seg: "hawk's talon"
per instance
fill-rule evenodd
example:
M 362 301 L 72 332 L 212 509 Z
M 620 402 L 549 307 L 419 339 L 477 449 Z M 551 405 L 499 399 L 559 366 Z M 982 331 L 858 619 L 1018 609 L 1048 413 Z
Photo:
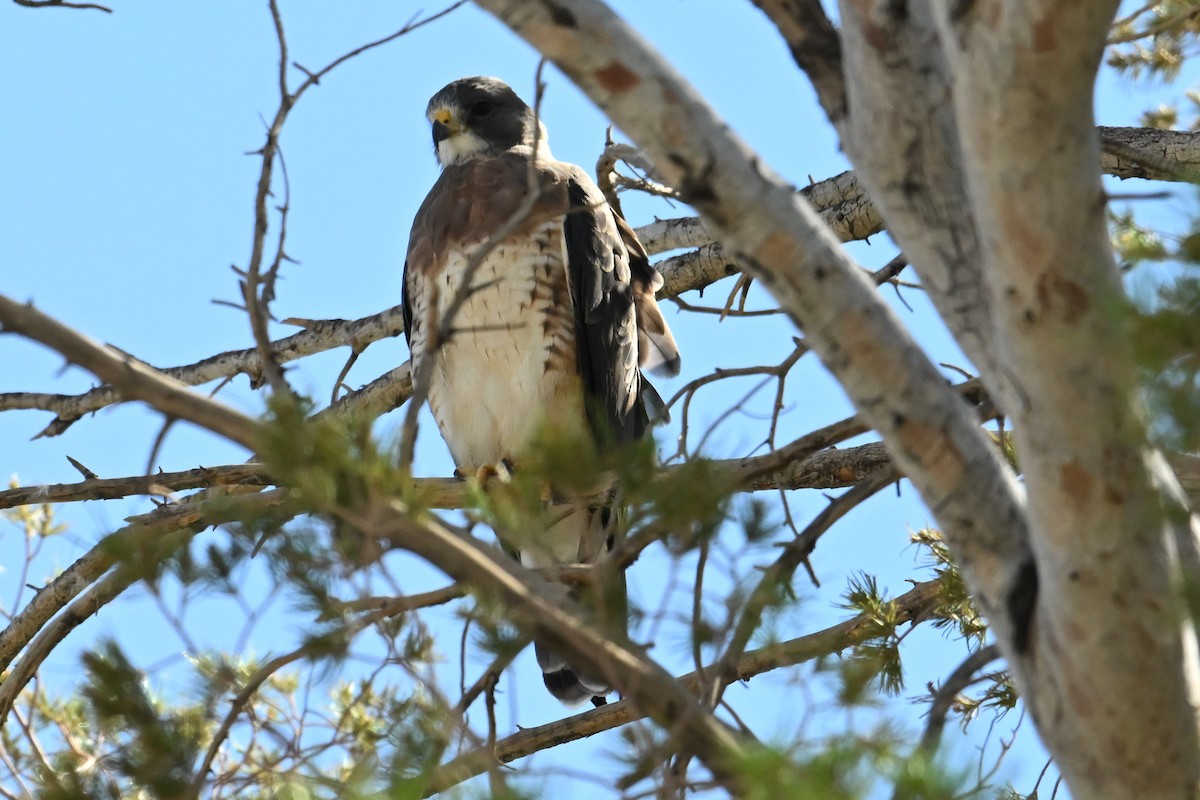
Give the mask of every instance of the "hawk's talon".
M 475 475 L 477 482 L 482 486 L 486 486 L 490 480 L 495 479 L 502 483 L 506 484 L 511 483 L 513 470 L 512 462 L 506 458 L 500 462 L 493 464 L 486 464 L 478 468 Z

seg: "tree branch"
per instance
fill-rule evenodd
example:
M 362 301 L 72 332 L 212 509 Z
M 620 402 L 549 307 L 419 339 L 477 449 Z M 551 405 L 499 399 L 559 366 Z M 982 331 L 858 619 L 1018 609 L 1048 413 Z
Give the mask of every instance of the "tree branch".
M 342 346 L 360 347 L 383 338 L 399 336 L 403 331 L 402 312 L 399 305 L 357 320 L 340 320 L 304 321 L 306 330 L 272 343 L 274 358 L 280 363 L 285 363 L 316 353 Z M 112 386 L 104 385 L 78 395 L 51 395 L 27 393 L 0 393 L 0 410 L 21 409 L 41 409 L 55 412 L 59 417 L 37 436 L 55 436 L 64 432 L 74 421 L 87 414 L 123 400 L 122 396 Z M 261 362 L 255 347 L 221 353 L 192 364 L 159 370 L 161 374 L 189 385 L 197 385 L 242 374 L 250 376 L 253 383 L 259 382 L 261 375 Z
M 720 700 L 724 687 L 732 680 L 743 652 L 760 625 L 765 611 L 776 603 L 790 585 L 796 569 L 807 561 L 821 536 L 847 513 L 899 478 L 891 468 L 880 470 L 866 477 L 847 492 L 834 500 L 806 526 L 799 536 L 784 545 L 780 556 L 765 570 L 749 596 L 722 655 L 710 671 L 705 671 L 709 685 L 703 689 L 702 700 L 714 709 Z
M 1001 656 L 996 644 L 988 644 L 971 653 L 951 674 L 937 690 L 928 714 L 928 723 L 915 753 L 931 760 L 936 753 L 945 724 L 947 715 L 953 706 L 957 696 L 968 687 L 978 671 Z
M 22 486 L 0 492 L 0 508 L 11 508 L 25 505 L 115 499 L 136 495 L 167 496 L 174 492 L 189 489 L 236 485 L 266 486 L 274 483 L 259 463 L 201 467 L 190 470 L 106 479 L 97 477 L 74 483 L 65 484 Z
M 450 13 L 465 4 L 466 0 L 458 0 L 442 10 L 421 19 L 421 11 L 396 32 L 346 52 L 318 71 L 313 72 L 300 68 L 305 77 L 293 92 L 288 86 L 288 70 L 292 67 L 282 17 L 277 0 L 268 0 L 279 50 L 277 76 L 279 102 L 275 115 L 268 128 L 263 146 L 260 150 L 261 164 L 256 184 L 252 244 L 241 286 L 246 311 L 249 316 L 260 370 L 276 393 L 291 393 L 275 358 L 268 331 L 269 305 L 274 296 L 279 266 L 286 257 L 284 251 L 288 205 L 286 199 L 279 209 L 281 221 L 274 262 L 264 274 L 262 269 L 268 224 L 267 198 L 272 194 L 274 164 L 278 157 L 283 167 L 279 138 L 290 112 L 308 89 L 319 84 L 320 80 L 338 67 L 368 51 L 389 43 Z M 286 170 L 283 171 L 286 197 Z
M 586 662 L 668 732 L 681 749 L 695 754 L 721 784 L 736 794 L 736 762 L 741 748 L 737 737 L 706 710 L 660 666 L 641 653 L 619 630 L 606 630 L 603 634 L 583 622 L 581 612 L 534 572 L 431 519 L 417 525 L 399 506 L 381 503 L 352 513 L 349 509 L 330 509 L 333 513 L 367 533 L 420 556 L 451 577 L 501 601 L 522 629 L 580 663 Z
M 714 460 L 714 468 L 728 473 L 730 481 L 747 491 L 844 488 L 889 464 L 890 460 L 882 443 L 875 442 L 845 449 L 831 449 L 798 458 L 787 447 L 773 454 L 741 459 Z M 114 478 L 95 478 L 68 484 L 24 486 L 0 491 L 0 509 L 36 504 L 112 499 L 138 495 L 165 496 L 173 492 L 201 488 L 273 486 L 277 482 L 260 463 L 201 467 L 184 471 Z M 470 489 L 467 483 L 457 478 L 413 478 L 410 484 L 430 509 L 456 509 L 465 507 Z M 150 518 L 154 513 L 129 518 L 136 521 Z M 667 475 L 679 467 L 669 466 L 663 469 Z
M 70 2 L 67 0 L 13 0 L 16 5 L 33 8 L 49 8 L 53 7 L 62 8 L 87 9 L 99 10 L 106 13 L 112 13 L 112 9 L 103 5 L 92 3 L 85 3 Z
M 120 555 L 145 551 L 159 541 L 182 529 L 221 524 L 268 511 L 281 511 L 291 499 L 289 493 L 283 489 L 233 499 L 221 496 L 187 505 L 165 506 L 132 522 L 107 536 L 38 591 L 26 606 L 13 616 L 8 626 L 0 631 L 0 672 L 4 671 L 17 655 L 55 615 L 120 561 Z
M 225 437 L 253 451 L 256 446 L 259 422 L 223 404 L 190 391 L 186 385 L 159 372 L 146 364 L 92 340 L 34 309 L 31 305 L 18 303 L 0 294 L 0 326 L 7 331 L 15 332 L 50 347 L 72 363 L 79 364 L 111 384 L 126 398 L 142 400 L 164 414 L 191 422 Z
M 41 628 L 28 644 L 20 658 L 5 674 L 4 680 L 0 684 L 0 723 L 6 720 L 21 691 L 33 678 L 41 664 L 69 633 L 128 588 L 141 574 L 126 570 L 117 570 L 99 580 L 48 624 Z
M 624 700 L 550 723 L 526 729 L 497 741 L 494 749 L 484 748 L 470 752 L 442 765 L 434 771 L 425 788 L 425 797 L 441 792 L 483 772 L 493 763 L 505 764 L 554 746 L 584 738 L 630 723 L 647 716 L 630 701 Z M 747 652 L 737 660 L 735 672 L 728 681 L 745 681 L 771 670 L 796 665 L 837 653 L 870 640 L 878 635 L 878 625 L 865 614 L 820 631 Z M 917 624 L 930 618 L 938 604 L 941 580 L 915 584 L 914 588 L 892 601 L 898 622 Z M 676 678 L 678 682 L 695 691 L 699 690 L 702 671 L 698 670 Z M 714 670 L 709 666 L 703 673 L 710 673 Z
M 1114 127 L 1100 126 L 1098 130 L 1102 152 L 1101 162 L 1103 173 L 1124 179 L 1137 178 L 1165 181 L 1183 181 L 1195 183 L 1200 175 L 1200 136 L 1193 132 L 1166 130 L 1154 128 Z

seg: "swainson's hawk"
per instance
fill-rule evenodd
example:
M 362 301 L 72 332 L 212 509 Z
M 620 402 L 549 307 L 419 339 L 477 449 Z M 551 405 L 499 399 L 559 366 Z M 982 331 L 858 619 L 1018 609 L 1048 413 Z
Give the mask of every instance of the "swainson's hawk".
M 518 468 L 535 435 L 547 426 L 594 435 L 596 442 L 629 442 L 644 435 L 650 423 L 647 407 L 662 402 L 640 373 L 644 368 L 674 376 L 679 370 L 679 352 L 654 297 L 662 282 L 630 228 L 582 168 L 554 160 L 533 112 L 510 87 L 495 78 L 475 77 L 454 81 L 431 98 L 426 112 L 442 172 L 417 214 L 411 231 L 404 280 L 405 323 L 416 376 L 428 373 L 427 402 L 460 472 L 467 475 L 508 463 Z M 506 543 L 530 567 L 594 562 L 612 545 L 612 509 L 565 503 L 546 534 Z M 612 687 L 534 642 L 547 687 L 558 699 L 573 705 L 590 698 L 599 704 Z M 537 195 L 526 215 L 469 270 L 472 255 L 516 218 L 533 185 Z M 460 304 L 448 327 L 441 320 L 455 302 Z M 470 270 L 470 287 L 464 292 L 464 274 Z

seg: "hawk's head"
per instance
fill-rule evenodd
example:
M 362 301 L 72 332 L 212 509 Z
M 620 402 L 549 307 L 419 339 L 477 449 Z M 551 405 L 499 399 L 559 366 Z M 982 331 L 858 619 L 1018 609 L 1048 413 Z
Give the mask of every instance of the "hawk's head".
M 534 137 L 534 112 L 508 85 L 497 79 L 488 77 L 470 77 L 454 81 L 435 94 L 428 103 L 426 115 L 431 124 L 436 157 L 443 168 L 472 158 L 494 156 L 518 146 L 532 147 L 536 137 L 542 158 L 548 157 L 545 128 Z

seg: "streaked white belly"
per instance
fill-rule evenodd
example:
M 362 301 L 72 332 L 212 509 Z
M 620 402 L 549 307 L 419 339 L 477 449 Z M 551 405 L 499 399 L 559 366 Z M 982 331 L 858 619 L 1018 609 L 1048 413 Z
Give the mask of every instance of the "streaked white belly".
M 428 392 L 429 404 L 458 468 L 464 473 L 508 459 L 518 463 L 535 434 L 547 423 L 570 426 L 586 424 L 576 357 L 573 316 L 567 296 L 560 221 L 546 224 L 523 247 L 505 243 L 495 248 L 473 273 L 471 284 L 476 287 L 454 316 L 451 336 L 437 352 Z M 452 254 L 438 280 L 437 318 L 441 319 L 459 291 L 468 259 L 465 253 Z

